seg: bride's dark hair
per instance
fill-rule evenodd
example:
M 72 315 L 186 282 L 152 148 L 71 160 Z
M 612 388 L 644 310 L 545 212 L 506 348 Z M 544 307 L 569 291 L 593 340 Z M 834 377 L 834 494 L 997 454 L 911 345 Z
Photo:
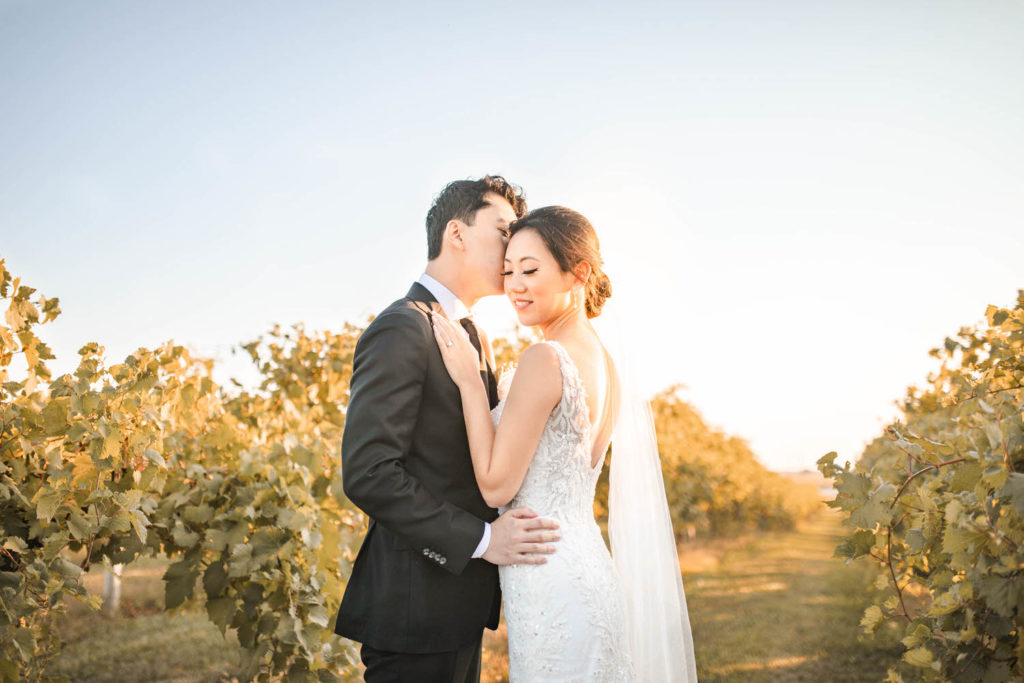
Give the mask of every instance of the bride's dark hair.
M 547 206 L 530 211 L 510 225 L 510 236 L 524 229 L 532 229 L 536 231 L 556 260 L 563 272 L 571 272 L 581 261 L 591 265 L 591 274 L 585 285 L 585 300 L 587 317 L 592 318 L 598 316 L 606 300 L 613 293 L 610 280 L 603 270 L 603 261 L 600 255 L 598 238 L 592 224 L 580 213 L 562 206 Z

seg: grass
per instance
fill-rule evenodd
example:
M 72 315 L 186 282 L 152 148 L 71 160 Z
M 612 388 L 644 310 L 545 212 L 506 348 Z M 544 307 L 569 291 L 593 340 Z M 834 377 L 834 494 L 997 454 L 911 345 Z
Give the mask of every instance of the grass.
M 52 673 L 65 675 L 75 681 L 212 681 L 231 680 L 232 674 L 239 667 L 239 654 L 237 641 L 230 632 L 226 641 L 217 628 L 209 622 L 204 613 L 188 613 L 171 616 L 161 613 L 127 618 L 107 619 L 95 624 L 96 628 L 90 636 L 65 647 Z
M 700 681 L 713 682 L 879 681 L 885 678 L 886 669 L 898 660 L 900 649 L 861 640 L 860 620 L 876 573 L 864 560 L 847 565 L 831 556 L 841 531 L 837 514 L 825 509 L 791 532 L 709 543 L 692 549 L 684 546 L 681 556 Z
M 167 560 L 144 558 L 123 569 L 121 610 L 117 617 L 108 617 L 75 600 L 69 601 L 67 614 L 55 625 L 66 644 L 48 672 L 53 675 L 65 675 L 73 681 L 103 682 L 164 681 L 228 681 L 239 666 L 239 649 L 237 640 L 229 630 L 226 640 L 202 611 L 195 610 L 171 615 L 164 613 L 164 584 L 161 577 L 167 565 Z M 102 594 L 103 566 L 93 566 L 82 580 L 90 593 Z
M 841 532 L 837 516 L 826 509 L 792 532 L 764 534 L 683 545 L 680 556 L 696 650 L 699 679 L 703 682 L 879 681 L 885 677 L 886 668 L 898 658 L 898 650 L 860 641 L 860 621 L 874 572 L 864 561 L 846 565 L 830 556 Z M 239 663 L 239 647 L 229 630 L 226 640 L 200 611 L 171 615 L 163 614 L 163 560 L 145 559 L 125 569 L 121 615 L 110 619 L 74 601 L 58 627 L 67 644 L 49 673 L 67 675 L 72 681 L 231 681 Z M 507 648 L 504 624 L 497 632 L 485 631 L 482 681 L 489 683 L 507 680 Z M 102 568 L 94 568 L 84 580 L 91 593 L 102 591 Z

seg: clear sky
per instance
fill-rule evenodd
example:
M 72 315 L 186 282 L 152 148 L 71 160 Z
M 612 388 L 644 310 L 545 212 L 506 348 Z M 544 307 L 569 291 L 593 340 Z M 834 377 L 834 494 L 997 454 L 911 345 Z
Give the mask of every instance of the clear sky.
M 403 294 L 425 261 L 424 216 L 432 197 L 448 180 L 498 172 L 525 187 L 531 206 L 561 203 L 585 213 L 598 229 L 613 286 L 628 309 L 649 391 L 680 383 L 709 422 L 747 439 L 769 468 L 804 469 L 830 449 L 851 460 L 895 413 L 894 401 L 935 367 L 926 352 L 962 326 L 980 320 L 987 304 L 1010 305 L 1024 275 L 1024 2 L 845 1 L 657 2 L 59 2 L 0 0 L 0 253 L 13 273 L 62 303 L 64 315 L 41 332 L 58 355 L 54 371 L 72 370 L 78 346 L 93 339 L 106 346 L 110 361 L 170 338 L 223 360 L 226 373 L 245 373 L 228 349 L 279 322 L 323 329 L 362 319 Z M 499 297 L 482 303 L 479 315 L 493 331 L 510 330 L 513 313 Z

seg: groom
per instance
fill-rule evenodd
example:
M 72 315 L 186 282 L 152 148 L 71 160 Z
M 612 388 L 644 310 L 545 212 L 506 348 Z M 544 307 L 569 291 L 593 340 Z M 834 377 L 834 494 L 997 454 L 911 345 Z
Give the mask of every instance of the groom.
M 361 654 L 367 683 L 390 681 L 464 682 L 479 681 L 482 631 L 497 628 L 500 604 L 497 564 L 541 564 L 545 553 L 553 552 L 557 523 L 539 518 L 527 508 L 509 510 L 500 516 L 486 505 L 475 482 L 458 389 L 447 373 L 432 332 L 429 312 L 435 311 L 462 323 L 481 356 L 481 373 L 494 407 L 497 394 L 489 343 L 469 319 L 469 309 L 482 297 L 502 293 L 503 260 L 509 224 L 525 212 L 525 199 L 519 189 L 498 175 L 450 183 L 437 197 L 427 215 L 428 265 L 406 296 L 390 305 L 370 323 L 356 345 L 342 449 L 344 493 L 369 516 L 369 528 L 355 562 L 337 618 L 335 633 L 362 643 Z

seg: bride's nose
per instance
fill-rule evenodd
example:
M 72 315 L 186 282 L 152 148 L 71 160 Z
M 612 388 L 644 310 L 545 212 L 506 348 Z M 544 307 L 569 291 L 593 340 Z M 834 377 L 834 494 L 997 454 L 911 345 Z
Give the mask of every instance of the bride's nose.
M 506 278 L 506 290 L 512 292 L 521 293 L 526 290 L 521 277 L 513 275 Z

